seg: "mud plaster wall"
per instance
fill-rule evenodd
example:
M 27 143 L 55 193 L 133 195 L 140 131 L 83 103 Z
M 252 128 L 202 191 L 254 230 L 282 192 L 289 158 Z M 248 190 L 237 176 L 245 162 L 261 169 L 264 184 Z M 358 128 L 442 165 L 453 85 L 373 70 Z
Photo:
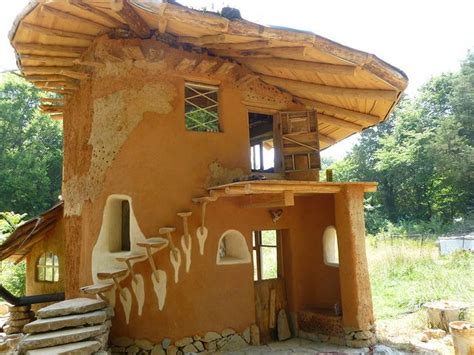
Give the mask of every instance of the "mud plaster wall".
M 136 301 L 132 306 L 130 322 L 126 327 L 123 311 L 118 301 L 113 329 L 114 334 L 159 341 L 165 336 L 176 338 L 231 327 L 240 331 L 255 321 L 252 264 L 215 265 L 219 237 L 227 230 L 236 229 L 246 237 L 250 249 L 252 229 L 275 228 L 268 211 L 243 209 L 230 199 L 208 205 L 207 224 L 209 234 L 204 256 L 199 255 L 195 233 L 200 221 L 200 208 L 191 203 L 191 198 L 205 194 L 205 187 L 209 180 L 209 166 L 217 160 L 225 167 L 249 173 L 249 143 L 247 109 L 241 102 L 243 89 L 234 85 L 232 76 L 221 78 L 219 94 L 221 133 L 190 132 L 185 129 L 184 114 L 184 82 L 189 76 L 172 71 L 184 53 L 174 49 L 160 52 L 160 45 L 153 43 L 155 56 L 153 63 L 128 60 L 109 63 L 87 82 L 82 83 L 79 92 L 70 99 L 64 121 L 65 155 L 63 194 L 65 199 L 68 262 L 66 286 L 67 297 L 77 296 L 79 287 L 92 284 L 91 254 L 100 231 L 104 207 L 108 196 L 114 194 L 130 196 L 139 228 L 147 238 L 157 236 L 159 227 L 176 226 L 175 245 L 183 233 L 181 220 L 175 213 L 191 209 L 190 228 L 193 240 L 191 272 L 187 275 L 181 266 L 179 283 L 168 281 L 167 298 L 164 310 L 159 312 L 149 278 L 151 271 L 147 262 L 136 263 L 134 270 L 146 277 L 144 314 L 138 317 Z M 291 239 L 301 238 L 300 242 L 289 243 L 295 249 L 284 257 L 296 260 L 305 253 L 303 240 L 308 240 L 316 249 L 309 257 L 316 261 L 287 261 L 289 278 L 296 280 L 290 284 L 291 308 L 332 305 L 338 297 L 338 274 L 331 268 L 332 276 L 320 277 L 326 269 L 322 261 L 321 240 L 323 229 L 334 222 L 333 217 L 327 224 L 323 216 L 331 214 L 330 202 L 314 197 L 318 202 L 297 203 L 297 207 L 287 209 L 302 213 L 285 213 L 276 228 L 290 228 Z M 167 251 L 153 255 L 157 267 L 167 272 L 169 281 L 173 272 Z M 108 41 L 103 46 L 117 50 L 126 42 L 112 43 Z M 100 56 L 104 48 L 99 43 L 96 55 Z M 129 277 L 123 281 L 123 286 L 131 286 Z M 317 282 L 325 282 L 314 292 Z M 282 94 L 281 103 L 288 98 Z M 308 280 L 310 285 L 302 286 Z
M 34 245 L 31 250 L 26 259 L 26 295 L 37 295 L 51 293 L 64 292 L 65 287 L 64 283 L 66 268 L 66 256 L 64 250 L 64 225 L 62 220 L 60 220 L 53 229 L 47 232 L 43 240 Z M 36 265 L 39 258 L 44 252 L 51 252 L 59 257 L 59 282 L 42 282 L 36 280 Z

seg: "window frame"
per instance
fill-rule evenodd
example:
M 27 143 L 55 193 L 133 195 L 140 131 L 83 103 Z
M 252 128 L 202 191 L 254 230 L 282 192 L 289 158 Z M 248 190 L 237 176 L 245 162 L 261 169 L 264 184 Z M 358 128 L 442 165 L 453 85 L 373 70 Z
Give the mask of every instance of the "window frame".
M 50 251 L 46 251 L 41 254 L 37 259 L 35 267 L 36 271 L 35 276 L 35 280 L 38 282 L 45 282 L 54 283 L 59 282 L 60 274 L 60 267 L 59 256 Z M 47 279 L 47 270 L 52 269 L 51 275 L 51 279 Z M 51 257 L 52 263 L 48 265 L 47 259 Z M 43 278 L 40 277 L 40 269 L 43 270 Z M 44 256 L 44 264 L 40 264 L 41 260 Z M 57 280 L 54 279 L 57 274 Z M 57 263 L 54 261 L 57 260 Z
M 190 132 L 207 133 L 219 133 L 223 132 L 221 120 L 220 107 L 220 87 L 217 85 L 213 85 L 189 81 L 185 81 L 184 86 L 183 98 L 184 100 L 184 122 L 186 131 Z M 194 126 L 188 127 L 187 123 L 188 113 L 186 112 L 186 108 L 187 104 L 194 106 L 199 110 L 196 111 L 203 111 L 207 112 L 212 116 L 214 116 L 214 112 L 206 110 L 206 108 L 200 107 L 193 103 L 187 100 L 189 100 L 200 96 L 206 97 L 204 98 L 215 103 L 215 105 L 207 106 L 207 108 L 216 106 L 216 119 L 211 122 L 217 121 L 217 130 L 204 130 L 204 131 L 192 129 L 201 126 L 208 128 L 206 124 L 198 123 L 194 121 L 196 123 Z M 195 92 L 196 94 L 188 98 L 186 95 L 186 91 L 187 87 Z M 214 92 L 216 93 L 216 101 L 206 95 Z M 205 89 L 210 91 L 207 93 L 200 93 L 195 89 Z
M 262 230 L 256 230 L 252 231 L 252 264 L 253 268 L 254 282 L 259 282 L 275 280 L 282 278 L 283 276 L 282 258 L 281 251 L 281 237 L 282 233 L 281 230 L 273 229 L 266 229 Z M 277 277 L 273 278 L 263 279 L 262 276 L 262 266 L 261 249 L 262 247 L 267 248 L 276 248 L 277 260 Z M 262 244 L 262 231 L 276 231 L 276 245 L 270 245 Z M 254 250 L 256 253 L 256 266 L 254 263 Z M 257 279 L 255 279 L 255 268 L 257 268 Z

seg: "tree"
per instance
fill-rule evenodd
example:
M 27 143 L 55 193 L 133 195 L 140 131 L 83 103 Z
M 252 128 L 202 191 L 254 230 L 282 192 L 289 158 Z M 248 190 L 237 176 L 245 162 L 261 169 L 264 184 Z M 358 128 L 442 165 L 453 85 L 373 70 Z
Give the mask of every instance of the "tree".
M 0 78 L 0 211 L 14 211 L 28 213 L 30 217 L 44 211 L 56 202 L 60 194 L 62 174 L 62 129 L 59 123 L 40 113 L 38 109 L 41 95 L 40 91 L 31 84 L 13 74 L 7 74 Z

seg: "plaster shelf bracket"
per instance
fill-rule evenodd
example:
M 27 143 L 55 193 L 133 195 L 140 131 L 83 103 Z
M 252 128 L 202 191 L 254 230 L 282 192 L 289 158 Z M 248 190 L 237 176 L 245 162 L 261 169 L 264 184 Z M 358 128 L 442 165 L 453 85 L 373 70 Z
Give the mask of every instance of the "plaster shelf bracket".
M 181 263 L 181 255 L 180 251 L 175 245 L 173 241 L 172 234 L 172 233 L 176 231 L 176 228 L 172 227 L 164 227 L 159 229 L 159 233 L 166 236 L 169 242 L 171 250 L 170 251 L 170 261 L 174 269 L 174 275 L 175 283 L 177 283 L 179 279 L 179 270 Z
M 138 260 L 146 258 L 146 255 L 140 254 L 130 254 L 132 255 L 121 257 L 117 257 L 116 260 L 120 262 L 124 262 L 126 264 L 127 268 L 135 282 L 138 282 L 137 277 L 137 276 L 134 271 L 131 262 L 134 260 Z
M 216 196 L 205 196 L 207 197 L 193 198 L 193 202 L 201 205 L 201 224 L 196 231 L 196 235 L 198 240 L 200 252 L 201 255 L 204 255 L 205 242 L 207 238 L 208 234 L 208 230 L 205 225 L 206 207 L 209 202 L 215 202 L 218 197 Z
M 153 252 L 152 249 L 157 249 L 157 251 L 161 250 L 167 247 L 169 243 L 169 241 L 165 239 L 160 237 L 150 238 L 142 242 L 137 242 L 137 246 L 145 248 L 146 252 L 146 256 L 149 262 L 154 277 L 157 283 L 160 283 L 159 274 L 152 256 Z
M 104 301 L 109 304 L 110 303 L 108 297 L 104 294 L 109 291 L 114 287 L 114 283 L 104 283 L 102 284 L 96 284 L 83 287 L 80 288 L 81 293 L 86 294 L 84 295 L 89 295 L 93 294 L 98 296 Z
M 128 269 L 115 269 L 110 271 L 99 272 L 98 271 L 97 276 L 99 280 L 113 280 L 114 283 L 118 290 L 121 295 L 124 295 L 124 290 L 120 284 L 119 279 L 123 277 L 126 277 L 128 273 Z
M 184 212 L 180 212 L 176 214 L 183 219 L 183 229 L 184 233 L 181 237 L 181 244 L 186 260 L 186 270 L 187 274 L 190 271 L 191 259 L 192 240 L 189 231 L 188 223 L 188 219 L 192 214 L 192 212 L 188 211 Z

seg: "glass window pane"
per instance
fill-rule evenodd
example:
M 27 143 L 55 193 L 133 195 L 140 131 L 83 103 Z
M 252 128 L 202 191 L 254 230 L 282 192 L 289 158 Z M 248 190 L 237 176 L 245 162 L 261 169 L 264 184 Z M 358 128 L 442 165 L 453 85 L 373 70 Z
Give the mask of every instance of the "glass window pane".
M 59 268 L 55 267 L 57 268 L 54 268 L 54 281 L 57 282 L 59 281 Z
M 255 247 L 256 245 L 256 232 L 254 231 L 252 231 L 252 246 Z
M 257 255 L 257 251 L 255 250 L 253 250 L 253 261 L 254 277 L 254 281 L 257 281 L 258 279 L 258 273 Z
M 261 247 L 261 266 L 262 280 L 278 278 L 278 270 L 277 251 L 277 247 Z M 263 234 L 262 237 L 263 239 Z
M 45 270 L 45 280 L 48 281 L 53 281 L 53 268 L 51 267 L 47 267 Z
M 277 231 L 275 230 L 267 230 L 261 232 L 262 238 L 262 245 L 272 246 L 276 246 L 277 244 Z
M 46 265 L 51 265 L 52 267 L 53 263 L 53 254 L 49 253 L 48 254 L 46 258 Z
M 46 253 L 43 253 L 40 257 L 38 261 L 38 265 L 45 265 L 45 263 Z
M 53 262 L 55 266 L 58 266 L 59 264 L 59 259 L 57 255 L 54 255 L 53 258 Z
M 40 266 L 38 266 L 37 271 L 37 279 L 40 281 L 44 281 L 45 279 L 45 277 L 44 268 Z

